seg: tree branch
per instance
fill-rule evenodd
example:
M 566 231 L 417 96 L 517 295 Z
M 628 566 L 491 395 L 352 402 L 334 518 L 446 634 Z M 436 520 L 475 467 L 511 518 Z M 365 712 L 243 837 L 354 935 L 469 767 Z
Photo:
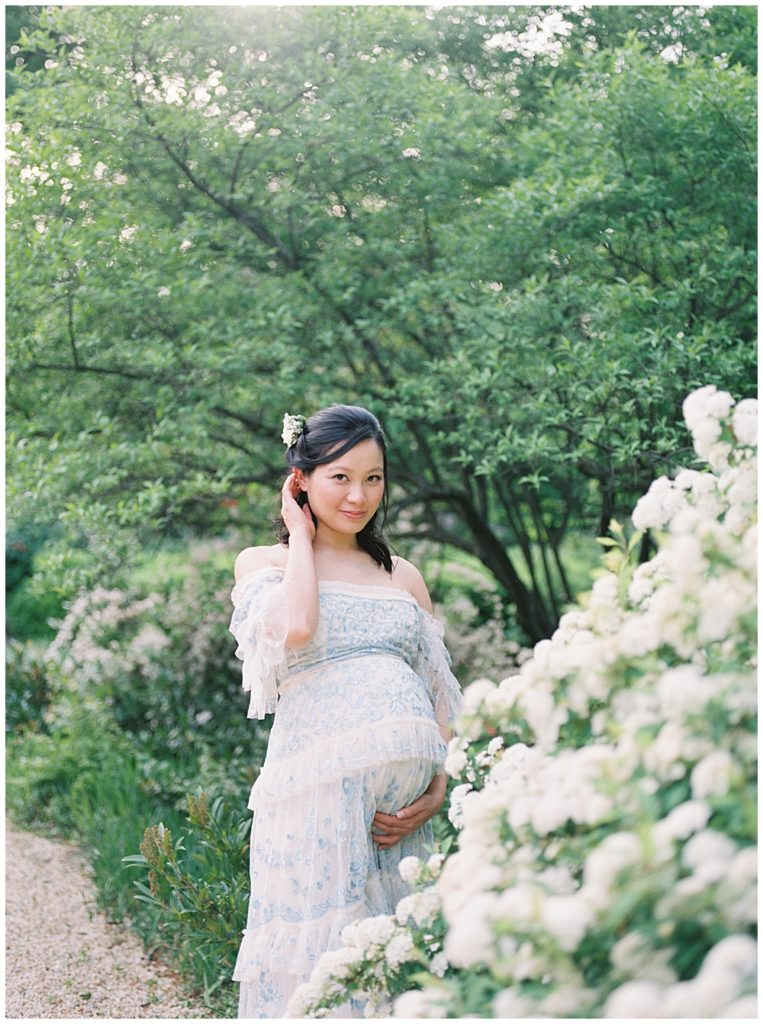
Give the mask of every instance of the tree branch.
M 175 152 L 170 142 L 158 127 L 135 90 L 132 90 L 133 100 L 152 131 L 154 140 L 158 141 L 173 162 L 183 173 L 195 188 L 237 221 L 245 226 L 261 241 L 277 254 L 282 263 L 290 269 L 299 269 L 300 261 L 296 255 L 288 251 L 281 241 L 258 220 L 251 216 L 232 201 L 216 194 L 210 186 L 194 173 L 186 159 Z
M 175 378 L 162 378 L 153 374 L 113 367 L 104 367 L 80 364 L 75 365 L 34 361 L 28 364 L 28 369 L 55 370 L 63 372 L 86 373 L 91 373 L 120 376 L 128 379 L 143 380 L 148 380 L 158 383 L 172 383 Z

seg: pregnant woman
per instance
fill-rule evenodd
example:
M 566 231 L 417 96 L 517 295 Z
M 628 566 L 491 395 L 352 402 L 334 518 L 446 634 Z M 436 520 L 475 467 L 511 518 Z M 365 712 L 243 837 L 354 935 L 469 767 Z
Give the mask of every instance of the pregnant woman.
M 290 473 L 283 485 L 279 544 L 244 549 L 236 559 L 231 628 L 243 666 L 243 686 L 251 692 L 249 718 L 275 712 L 266 758 L 251 794 L 250 897 L 247 923 L 233 976 L 240 984 L 239 1018 L 284 1018 L 289 998 L 323 952 L 341 946 L 341 932 L 348 923 L 370 915 L 393 913 L 398 900 L 410 891 L 397 870 L 403 856 L 426 856 L 433 845 L 431 818 L 444 803 L 446 739 L 463 700 L 423 578 L 410 561 L 391 555 L 376 519 L 379 509 L 386 518 L 388 481 L 385 437 L 376 416 L 359 406 L 333 405 L 308 418 L 285 415 L 283 436 Z M 362 1017 L 362 1002 L 350 1000 L 333 1016 Z

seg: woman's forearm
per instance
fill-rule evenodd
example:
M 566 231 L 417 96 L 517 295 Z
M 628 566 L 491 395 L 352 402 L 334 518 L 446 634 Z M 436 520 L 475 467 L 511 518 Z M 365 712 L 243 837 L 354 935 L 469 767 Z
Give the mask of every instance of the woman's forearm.
M 312 539 L 303 530 L 295 530 L 290 534 L 286 564 L 282 585 L 285 591 L 289 617 L 289 629 L 286 642 L 286 647 L 300 647 L 308 643 L 317 628 L 319 613 L 319 594 Z
M 432 779 L 426 791 L 430 795 L 436 799 L 437 803 L 437 810 L 439 810 L 445 799 L 447 787 L 447 777 L 444 771 L 438 771 Z

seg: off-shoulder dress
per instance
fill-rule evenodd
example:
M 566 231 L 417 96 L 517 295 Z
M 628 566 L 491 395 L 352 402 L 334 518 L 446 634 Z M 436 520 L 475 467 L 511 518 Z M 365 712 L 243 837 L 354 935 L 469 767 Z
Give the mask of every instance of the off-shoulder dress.
M 287 1003 L 296 986 L 307 979 L 320 954 L 341 945 L 341 930 L 350 922 L 370 915 L 393 913 L 398 900 L 410 891 L 397 870 L 402 857 L 427 856 L 434 840 L 430 821 L 387 849 L 377 847 L 370 835 L 375 812 L 393 813 L 422 794 L 445 761 L 446 747 L 438 725 L 452 725 L 462 705 L 460 686 L 450 670 L 451 659 L 443 640 L 443 626 L 406 591 L 389 586 L 319 581 L 319 624 L 310 642 L 302 648 L 285 648 L 288 619 L 281 568 L 271 567 L 246 574 L 231 591 L 234 608 L 230 629 L 237 641 L 236 655 L 243 661 L 243 685 L 251 694 L 248 717 L 260 719 L 275 712 L 265 760 L 251 792 L 250 896 L 248 916 L 233 977 L 240 985 L 239 1018 L 276 1018 L 285 1016 Z M 347 1003 L 335 1016 L 362 1016 L 362 1003 Z

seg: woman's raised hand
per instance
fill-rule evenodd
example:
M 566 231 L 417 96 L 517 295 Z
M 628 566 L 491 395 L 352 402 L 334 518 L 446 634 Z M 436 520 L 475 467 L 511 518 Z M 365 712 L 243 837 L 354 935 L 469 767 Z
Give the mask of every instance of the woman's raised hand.
M 301 489 L 295 473 L 293 470 L 284 482 L 281 493 L 282 500 L 281 509 L 281 515 L 290 534 L 302 530 L 311 542 L 315 536 L 315 526 L 309 504 L 305 503 L 301 508 L 295 500 Z

